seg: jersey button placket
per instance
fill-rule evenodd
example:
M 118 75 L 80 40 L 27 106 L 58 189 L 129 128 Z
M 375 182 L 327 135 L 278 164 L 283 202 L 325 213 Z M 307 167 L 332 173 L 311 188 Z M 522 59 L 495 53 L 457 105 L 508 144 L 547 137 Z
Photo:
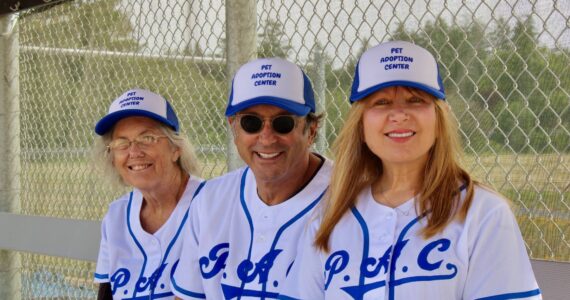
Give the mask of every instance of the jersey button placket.
M 157 269 L 160 265 L 160 261 L 162 260 L 162 256 L 161 245 L 159 239 L 155 237 L 153 237 L 151 242 L 151 246 L 148 254 L 150 259 L 149 260 L 149 265 L 148 263 L 149 270 L 147 271 L 153 271 Z
M 272 219 L 271 212 L 266 208 L 261 211 L 258 218 L 259 222 L 259 230 L 257 240 L 262 243 L 268 243 L 272 225 Z
M 393 211 L 389 211 L 384 217 L 384 226 L 381 227 L 385 228 L 385 230 L 380 236 L 380 240 L 388 245 L 391 245 L 395 239 L 395 234 L 397 219 L 397 214 Z

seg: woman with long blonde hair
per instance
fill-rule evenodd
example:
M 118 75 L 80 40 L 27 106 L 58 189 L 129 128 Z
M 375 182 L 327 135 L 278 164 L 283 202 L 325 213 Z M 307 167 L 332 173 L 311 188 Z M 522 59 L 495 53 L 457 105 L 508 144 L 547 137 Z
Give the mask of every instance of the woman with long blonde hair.
M 506 199 L 475 181 L 458 163 L 461 152 L 456 126 L 447 103 L 436 60 L 427 50 L 407 42 L 396 41 L 381 44 L 364 52 L 357 66 L 350 99 L 353 104 L 348 117 L 335 143 L 335 162 L 330 187 L 321 211 L 307 230 L 286 283 L 284 299 L 542 299 L 517 223 Z

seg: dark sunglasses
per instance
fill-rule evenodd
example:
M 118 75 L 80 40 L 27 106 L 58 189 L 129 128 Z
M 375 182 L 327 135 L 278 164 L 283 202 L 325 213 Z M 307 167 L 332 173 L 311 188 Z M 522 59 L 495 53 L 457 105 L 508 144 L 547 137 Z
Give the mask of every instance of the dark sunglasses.
M 246 132 L 250 134 L 254 134 L 260 132 L 263 127 L 265 120 L 268 119 L 270 120 L 272 129 L 279 134 L 288 134 L 295 128 L 296 124 L 296 118 L 291 115 L 281 115 L 270 118 L 261 118 L 260 116 L 247 114 L 241 114 L 237 115 L 241 128 Z

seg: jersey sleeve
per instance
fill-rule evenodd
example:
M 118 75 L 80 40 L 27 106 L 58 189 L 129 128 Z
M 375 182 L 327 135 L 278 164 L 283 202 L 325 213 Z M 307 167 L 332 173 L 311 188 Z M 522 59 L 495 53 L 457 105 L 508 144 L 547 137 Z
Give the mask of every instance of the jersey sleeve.
M 107 219 L 106 215 L 101 224 L 101 238 L 100 245 L 96 267 L 96 270 L 94 274 L 94 282 L 99 283 L 110 282 L 110 277 L 109 273 L 110 263 L 108 247 L 107 232 L 106 227 Z
M 206 298 L 200 274 L 198 247 L 199 225 L 199 200 L 199 194 L 192 202 L 190 206 L 190 210 L 189 214 L 190 218 L 183 231 L 182 240 L 182 247 L 179 260 L 174 265 L 171 272 L 171 289 L 176 296 L 182 299 L 204 299 Z
M 298 245 L 297 254 L 292 267 L 286 278 L 284 285 L 280 293 L 279 299 L 286 300 L 299 299 L 316 300 L 325 298 L 324 291 L 324 269 L 322 265 L 321 252 L 314 247 L 313 243 L 318 224 L 312 223 L 308 229 L 304 231 L 300 239 L 301 243 Z
M 472 236 L 470 237 L 469 268 L 463 295 L 463 299 L 542 299 L 541 293 L 535 278 L 525 246 L 524 242 L 513 213 L 503 199 L 495 199 L 501 201 L 500 205 L 487 212 L 480 214 L 485 216 L 471 224 Z

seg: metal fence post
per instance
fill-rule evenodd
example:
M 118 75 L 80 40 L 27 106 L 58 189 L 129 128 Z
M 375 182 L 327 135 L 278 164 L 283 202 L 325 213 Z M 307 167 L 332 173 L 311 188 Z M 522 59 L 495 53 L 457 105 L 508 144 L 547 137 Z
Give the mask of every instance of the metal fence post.
M 227 57 L 226 64 L 228 77 L 230 81 L 229 87 L 231 88 L 231 79 L 239 67 L 257 56 L 256 49 L 256 22 L 257 18 L 256 11 L 256 0 L 226 0 L 226 53 Z M 227 152 L 227 167 L 228 171 L 234 170 L 243 164 L 236 150 L 233 140 L 233 135 L 228 125 Z
M 317 110 L 318 113 L 326 113 L 326 87 L 327 89 L 325 70 L 325 61 L 323 56 L 324 48 L 320 47 L 316 47 L 315 58 L 315 71 L 314 85 Z M 316 148 L 317 152 L 324 155 L 324 153 L 328 148 L 327 136 L 326 115 L 322 122 L 321 126 L 318 132 L 316 144 Z
M 18 34 L 17 25 L 17 16 L 13 14 L 0 16 L 0 211 L 16 213 L 20 211 L 19 192 L 20 158 L 19 89 Z M 21 283 L 19 268 L 19 253 L 0 250 L 0 299 L 21 299 L 20 289 Z

